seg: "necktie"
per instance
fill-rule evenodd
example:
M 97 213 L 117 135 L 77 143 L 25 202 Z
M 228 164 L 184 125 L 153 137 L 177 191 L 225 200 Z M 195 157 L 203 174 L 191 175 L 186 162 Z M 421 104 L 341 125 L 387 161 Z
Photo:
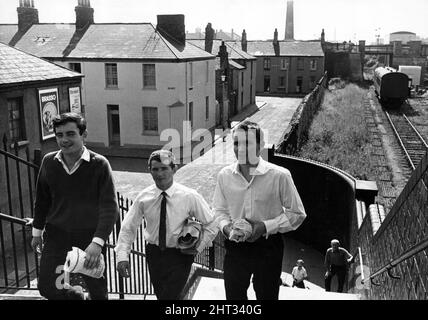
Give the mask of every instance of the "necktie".
M 161 203 L 160 217 L 159 232 L 159 248 L 163 251 L 166 247 L 166 193 L 162 191 L 162 195 L 163 197 Z

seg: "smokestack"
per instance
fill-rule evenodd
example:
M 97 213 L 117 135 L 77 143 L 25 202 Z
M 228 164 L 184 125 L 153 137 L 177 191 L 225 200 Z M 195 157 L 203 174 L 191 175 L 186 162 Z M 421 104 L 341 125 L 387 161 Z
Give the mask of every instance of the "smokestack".
M 244 29 L 242 33 L 241 44 L 241 49 L 245 52 L 247 52 L 247 35 L 245 29 Z
M 90 0 L 78 0 L 78 6 L 75 7 L 76 17 L 76 24 L 75 22 L 76 29 L 82 29 L 89 25 L 94 23 L 94 9 L 90 7 L 92 6 L 90 4 Z
M 294 15 L 293 10 L 294 5 L 292 0 L 291 1 L 287 1 L 286 23 L 285 33 L 285 37 L 284 40 L 294 40 Z
M 205 29 L 205 51 L 209 53 L 212 53 L 213 42 L 214 36 L 214 30 L 212 27 L 211 23 L 208 23 Z
M 159 32 L 166 38 L 170 41 L 184 46 L 186 41 L 185 24 L 185 18 L 183 14 L 177 14 L 175 15 L 157 15 L 157 24 L 156 28 L 158 32 Z
M 274 35 L 273 44 L 276 57 L 277 56 L 279 55 L 279 50 L 278 33 L 277 28 L 275 28 Z
M 223 40 L 219 49 L 219 53 L 218 54 L 220 58 L 220 65 L 221 69 L 226 70 L 228 69 L 228 54 L 226 46 L 224 41 Z
M 19 7 L 17 8 L 18 18 L 18 27 L 19 31 L 24 31 L 24 32 L 30 28 L 33 24 L 35 24 L 39 23 L 38 12 L 38 10 L 34 8 L 34 1 L 32 0 L 20 0 L 19 3 Z

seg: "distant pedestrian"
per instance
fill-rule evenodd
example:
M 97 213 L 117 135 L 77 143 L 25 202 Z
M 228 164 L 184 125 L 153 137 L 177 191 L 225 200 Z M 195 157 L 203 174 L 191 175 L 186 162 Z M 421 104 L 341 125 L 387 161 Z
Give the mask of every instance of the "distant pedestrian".
M 344 248 L 340 247 L 340 242 L 336 239 L 331 240 L 331 248 L 327 249 L 324 262 L 326 270 L 325 277 L 325 291 L 331 291 L 331 282 L 333 277 L 337 274 L 338 282 L 338 288 L 337 292 L 343 292 L 343 288 L 344 286 L 347 269 L 349 264 L 353 262 L 353 256 Z
M 293 283 L 292 287 L 296 287 L 304 289 L 306 288 L 304 281 L 308 278 L 307 272 L 305 268 L 303 267 L 304 263 L 304 261 L 300 259 L 298 259 L 296 265 L 292 271 Z

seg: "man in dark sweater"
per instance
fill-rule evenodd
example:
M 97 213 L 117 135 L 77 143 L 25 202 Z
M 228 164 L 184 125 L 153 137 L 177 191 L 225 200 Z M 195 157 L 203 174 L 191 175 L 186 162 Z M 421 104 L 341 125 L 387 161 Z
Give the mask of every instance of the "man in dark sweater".
M 71 289 L 65 289 L 61 282 L 63 266 L 67 253 L 74 246 L 86 252 L 84 267 L 91 269 L 99 266 L 101 253 L 105 256 L 105 249 L 104 244 L 111 232 L 119 214 L 111 170 L 109 162 L 102 156 L 85 148 L 84 142 L 87 135 L 86 122 L 81 116 L 75 113 L 65 113 L 53 119 L 54 130 L 60 151 L 48 153 L 43 159 L 38 177 L 36 194 L 32 246 L 34 250 L 41 251 L 40 272 L 38 282 L 38 288 L 41 295 L 48 299 L 67 299 L 76 297 Z M 99 279 L 83 275 L 91 299 L 107 299 L 107 281 L 105 276 Z M 43 239 L 41 235 L 44 228 Z

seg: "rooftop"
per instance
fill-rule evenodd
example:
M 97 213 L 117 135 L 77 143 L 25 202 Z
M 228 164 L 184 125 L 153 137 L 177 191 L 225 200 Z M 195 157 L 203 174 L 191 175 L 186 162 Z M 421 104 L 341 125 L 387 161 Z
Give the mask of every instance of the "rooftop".
M 278 41 L 279 45 L 279 56 L 324 56 L 320 41 Z M 272 41 L 247 41 L 247 52 L 252 55 L 257 56 L 275 56 L 274 46 Z
M 56 79 L 70 78 L 76 78 L 83 77 L 83 75 L 39 58 L 21 51 L 0 42 L 0 87 L 13 84 Z

